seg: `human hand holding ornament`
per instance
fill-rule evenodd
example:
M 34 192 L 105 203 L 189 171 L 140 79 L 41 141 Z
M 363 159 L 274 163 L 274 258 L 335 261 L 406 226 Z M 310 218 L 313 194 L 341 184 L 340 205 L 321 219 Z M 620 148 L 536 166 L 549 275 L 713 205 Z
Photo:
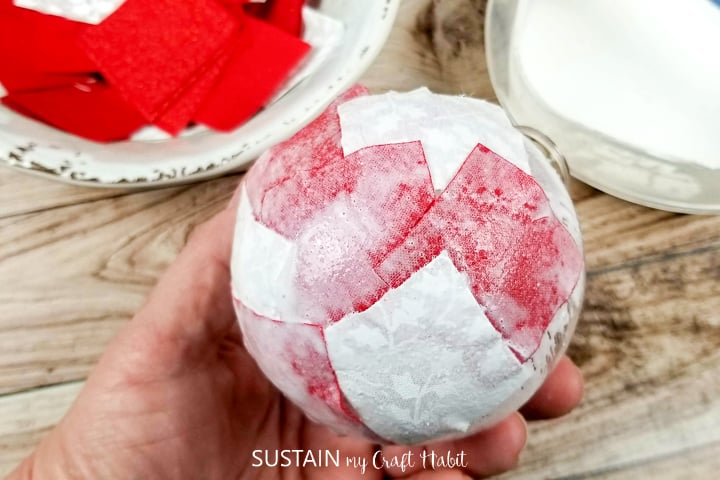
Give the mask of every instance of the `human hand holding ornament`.
M 508 409 L 504 418 L 497 418 L 488 429 L 457 439 L 406 447 L 380 445 L 377 441 L 355 436 L 341 436 L 313 421 L 269 382 L 245 348 L 233 309 L 230 288 L 230 257 L 238 206 L 248 195 L 249 183 L 230 206 L 194 232 L 184 250 L 172 264 L 137 315 L 110 344 L 69 412 L 9 478 L 127 478 L 258 479 L 329 478 L 358 479 L 404 478 L 433 479 L 477 477 L 498 473 L 513 467 L 526 440 L 526 426 L 521 416 Z M 582 394 L 582 378 L 576 367 L 556 350 L 557 362 L 549 357 L 546 365 L 557 364 L 545 383 L 524 406 L 522 412 L 536 419 L 565 414 L 579 402 Z M 342 458 L 366 458 L 369 466 L 365 472 L 342 462 L 339 468 L 292 465 L 286 468 L 253 467 L 253 451 L 313 450 L 339 450 Z M 426 450 L 440 455 L 465 453 L 466 466 L 449 470 L 424 470 L 419 462 L 404 471 L 389 464 L 373 468 L 372 459 L 393 459 L 412 451 L 417 455 Z M 517 340 L 514 357 L 520 366 L 520 357 L 530 351 L 529 342 Z M 268 288 L 280 288 L 287 279 L 264 276 Z M 481 391 L 475 391 L 469 403 L 490 405 Z M 317 346 L 299 335 L 297 345 Z M 248 176 L 248 182 L 263 169 L 262 164 Z M 327 301 L 317 303 L 317 312 L 327 307 Z M 298 209 L 296 219 L 302 219 L 302 209 Z M 398 358 L 399 365 L 410 358 Z M 258 340 L 244 339 L 249 345 Z

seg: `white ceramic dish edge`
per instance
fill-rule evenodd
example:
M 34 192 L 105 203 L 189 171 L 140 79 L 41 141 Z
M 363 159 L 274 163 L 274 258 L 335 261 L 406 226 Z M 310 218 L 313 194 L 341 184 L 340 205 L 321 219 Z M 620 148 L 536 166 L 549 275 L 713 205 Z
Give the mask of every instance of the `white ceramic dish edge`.
M 615 141 L 597 132 L 593 132 L 550 112 L 543 103 L 528 92 L 517 88 L 519 83 L 511 71 L 513 19 L 519 0 L 489 0 L 486 22 L 485 37 L 488 67 L 492 83 L 499 101 L 513 121 L 541 131 L 550 137 L 567 160 L 572 176 L 613 196 L 648 207 L 679 213 L 704 214 L 720 214 L 720 172 L 681 162 L 656 157 Z
M 204 180 L 247 168 L 265 149 L 288 138 L 319 114 L 334 98 L 352 85 L 367 68 L 380 51 L 392 28 L 400 0 L 376 0 L 365 2 L 346 0 L 322 0 L 318 11 L 345 23 L 345 35 L 337 49 L 320 69 L 239 129 L 229 134 L 207 132 L 163 142 L 121 142 L 114 144 L 100 144 L 79 139 L 0 107 L 0 163 L 24 172 L 77 185 L 96 187 L 133 188 L 152 188 Z M 97 155 L 110 160 L 98 168 Z M 163 162 L 148 160 L 146 155 L 157 155 Z

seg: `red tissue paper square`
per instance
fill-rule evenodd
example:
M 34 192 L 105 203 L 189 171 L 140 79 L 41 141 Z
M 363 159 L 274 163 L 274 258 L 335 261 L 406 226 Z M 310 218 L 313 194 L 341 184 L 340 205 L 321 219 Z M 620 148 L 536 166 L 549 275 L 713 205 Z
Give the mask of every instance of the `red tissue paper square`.
M 308 44 L 295 37 L 252 17 L 246 17 L 238 39 L 239 45 L 230 59 L 217 84 L 194 118 L 197 122 L 219 131 L 230 131 L 238 127 L 261 109 L 278 89 L 291 71 L 295 68 L 310 49 Z
M 23 114 L 30 112 L 30 116 L 43 121 L 58 128 L 88 139 L 105 142 L 125 139 L 141 128 L 146 123 L 141 115 L 124 101 L 117 92 L 106 85 L 98 82 L 89 84 L 44 90 L 17 92 L 1 100 L 5 105 Z
M 11 0 L 0 0 L 0 51 L 0 65 L 8 66 L 17 71 L 74 73 L 81 72 L 92 72 L 98 70 L 93 62 L 77 43 L 77 36 L 87 25 L 60 17 L 41 13 L 28 9 L 16 7 Z
M 223 49 L 201 68 L 202 75 L 187 84 L 178 99 L 163 111 L 159 113 L 154 122 L 155 125 L 172 135 L 177 135 L 186 127 L 210 93 L 220 77 L 237 44 L 236 40 L 231 42 L 228 47 Z
M 10 94 L 15 92 L 39 90 L 64 87 L 69 87 L 78 84 L 85 84 L 97 82 L 97 77 L 91 74 L 71 73 L 38 72 L 25 70 L 19 71 L 12 68 L 6 69 L 4 65 L 0 64 L 0 82 Z
M 238 28 L 238 21 L 215 0 L 127 0 L 122 6 L 99 25 L 88 27 L 80 36 L 80 43 L 89 56 L 97 63 L 103 74 L 131 105 L 138 109 L 147 120 L 152 122 L 172 105 L 193 80 L 199 79 L 208 61 L 227 45 Z

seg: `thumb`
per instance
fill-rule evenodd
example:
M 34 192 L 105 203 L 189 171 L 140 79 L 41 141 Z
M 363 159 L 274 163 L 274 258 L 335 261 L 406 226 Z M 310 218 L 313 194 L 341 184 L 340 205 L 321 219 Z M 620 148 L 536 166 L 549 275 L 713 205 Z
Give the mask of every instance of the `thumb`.
M 210 342 L 218 340 L 232 330 L 235 324 L 231 293 L 229 268 L 237 200 L 233 199 L 228 207 L 194 230 L 184 248 L 163 275 L 143 306 L 131 323 L 131 329 L 140 329 L 164 343 L 169 341 L 185 350 L 189 348 L 202 348 Z

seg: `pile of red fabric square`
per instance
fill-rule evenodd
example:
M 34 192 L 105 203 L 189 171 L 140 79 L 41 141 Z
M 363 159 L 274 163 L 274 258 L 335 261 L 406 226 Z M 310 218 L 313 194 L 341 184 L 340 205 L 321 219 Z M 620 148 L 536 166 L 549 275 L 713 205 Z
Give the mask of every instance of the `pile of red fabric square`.
M 1 102 L 16 111 L 81 137 L 104 142 L 127 139 L 145 125 L 155 125 L 174 136 L 194 122 L 219 131 L 231 131 L 249 119 L 265 105 L 309 51 L 310 46 L 301 40 L 303 0 L 268 0 L 262 3 L 253 3 L 243 0 L 127 0 L 113 13 L 98 25 L 87 24 L 15 6 L 12 0 L 0 0 L 0 82 L 8 92 Z

